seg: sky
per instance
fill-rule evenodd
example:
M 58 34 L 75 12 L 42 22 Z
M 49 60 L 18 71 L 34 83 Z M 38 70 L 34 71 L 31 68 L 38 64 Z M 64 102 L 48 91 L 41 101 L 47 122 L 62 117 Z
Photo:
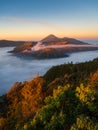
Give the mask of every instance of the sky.
M 81 39 L 98 39 L 98 0 L 0 0 L 0 39 L 15 40 L 39 40 L 46 36 L 50 34 L 53 34 L 59 37 L 71 37 Z

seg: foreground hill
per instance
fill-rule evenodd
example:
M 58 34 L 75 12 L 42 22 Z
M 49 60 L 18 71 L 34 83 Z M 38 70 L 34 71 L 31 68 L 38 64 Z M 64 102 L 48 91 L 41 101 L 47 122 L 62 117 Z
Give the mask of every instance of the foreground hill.
M 83 63 L 75 64 L 70 63 L 57 66 L 51 68 L 43 77 L 37 76 L 29 81 L 20 82 L 16 82 L 13 86 L 4 96 L 0 97 L 0 130 L 58 130 L 98 130 L 98 75 L 98 58 L 97 58 L 92 61 Z

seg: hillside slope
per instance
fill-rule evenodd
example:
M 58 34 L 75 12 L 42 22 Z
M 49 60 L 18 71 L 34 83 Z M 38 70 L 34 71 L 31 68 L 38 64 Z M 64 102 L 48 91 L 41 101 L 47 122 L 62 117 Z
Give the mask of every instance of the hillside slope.
M 49 70 L 43 77 L 39 77 L 39 75 L 33 79 L 29 81 L 20 82 L 16 82 L 13 86 L 4 96 L 0 97 L 0 129 L 3 130 L 58 130 L 80 130 L 78 129 L 85 130 L 98 130 L 98 75 L 98 58 L 97 58 L 92 61 L 83 63 L 75 64 L 70 63 L 57 66 L 54 67 Z

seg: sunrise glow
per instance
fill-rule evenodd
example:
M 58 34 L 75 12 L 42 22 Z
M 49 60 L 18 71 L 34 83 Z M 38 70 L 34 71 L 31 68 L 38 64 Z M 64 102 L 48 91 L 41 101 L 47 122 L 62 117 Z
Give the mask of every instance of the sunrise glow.
M 37 41 L 50 34 L 53 34 L 58 36 L 59 37 L 70 37 L 82 39 L 98 39 L 98 1 L 96 0 L 69 0 L 44 0 L 40 1 L 32 0 L 18 0 L 14 2 L 13 0 L 5 0 L 0 3 L 0 39 L 17 40 L 37 40 Z

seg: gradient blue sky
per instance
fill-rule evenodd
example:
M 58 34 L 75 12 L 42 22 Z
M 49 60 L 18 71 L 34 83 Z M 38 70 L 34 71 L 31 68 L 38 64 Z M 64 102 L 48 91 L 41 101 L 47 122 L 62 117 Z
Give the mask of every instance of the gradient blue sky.
M 98 0 L 0 0 L 0 39 L 20 40 L 38 40 L 49 34 L 53 34 L 60 37 L 66 36 L 67 37 L 71 37 L 83 39 L 97 39 L 98 37 Z

